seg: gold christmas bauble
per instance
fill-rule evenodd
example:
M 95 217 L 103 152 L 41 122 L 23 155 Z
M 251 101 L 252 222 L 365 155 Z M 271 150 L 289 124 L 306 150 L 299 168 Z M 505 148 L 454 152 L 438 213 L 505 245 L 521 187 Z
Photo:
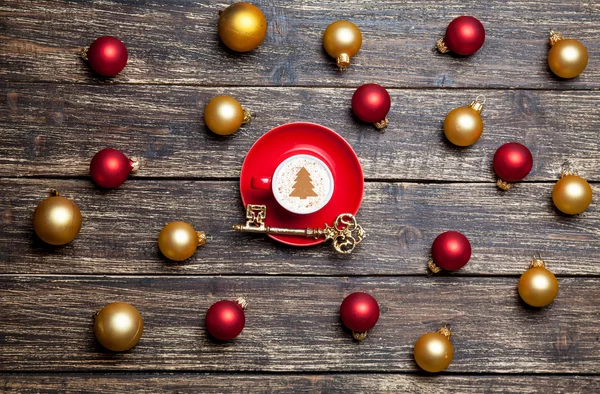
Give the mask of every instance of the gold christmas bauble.
M 483 122 L 480 114 L 483 109 L 483 103 L 475 100 L 468 106 L 456 108 L 449 112 L 445 119 L 443 127 L 445 136 L 452 144 L 463 147 L 472 145 L 479 139 L 483 131 Z
M 193 255 L 198 246 L 204 245 L 206 241 L 206 236 L 204 232 L 196 232 L 190 224 L 180 221 L 175 221 L 167 224 L 161 231 L 158 238 L 158 245 L 161 252 L 166 258 L 175 261 L 182 261 L 187 259 Z
M 267 30 L 267 21 L 260 9 L 253 5 L 245 2 L 239 2 L 231 5 L 221 12 L 218 23 L 218 34 L 222 42 L 229 48 L 238 52 L 247 52 L 252 50 L 259 46 L 265 38 Z
M 552 199 L 555 206 L 565 214 L 574 215 L 584 212 L 592 202 L 592 188 L 586 180 L 579 176 L 571 174 L 566 174 L 556 183 L 552 191 Z
M 107 305 L 95 314 L 94 330 L 96 337 L 102 346 L 110 350 L 119 352 L 128 350 L 137 344 L 143 332 L 144 325 L 142 317 L 136 308 L 129 304 L 124 302 L 116 302 Z
M 236 132 L 243 124 L 247 123 L 251 120 L 251 116 L 249 112 L 245 110 L 235 98 L 228 96 L 217 96 L 210 101 L 205 107 L 204 116 L 205 123 L 210 130 L 216 134 L 221 135 L 230 135 Z
M 33 215 L 33 227 L 35 232 L 40 239 L 45 242 L 52 245 L 63 245 L 72 241 L 78 234 L 81 228 L 82 220 L 80 210 L 74 202 L 66 198 L 59 196 L 57 192 L 53 191 L 51 196 L 42 201 L 36 208 Z
M 450 364 L 453 358 L 454 351 L 450 339 L 451 333 L 447 328 L 443 328 L 435 332 L 427 333 L 420 337 L 415 344 L 414 349 L 414 357 L 417 364 L 424 370 L 430 372 L 439 372 L 447 368 Z
M 544 307 L 552 303 L 558 293 L 558 282 L 554 274 L 545 267 L 543 261 L 535 259 L 531 267 L 523 273 L 518 283 L 518 291 L 520 296 L 524 302 L 531 306 L 538 307 Z
M 550 41 L 552 46 L 548 54 L 548 64 L 552 72 L 558 76 L 566 79 L 576 77 L 584 71 L 588 62 L 588 53 L 584 45 L 576 39 L 565 39 L 558 33 L 551 32 Z
M 356 25 L 346 20 L 339 20 L 330 24 L 326 29 L 323 36 L 323 44 L 326 51 L 330 56 L 336 59 L 338 67 L 343 69 L 349 66 L 350 62 L 350 58 L 356 55 L 360 49 L 362 44 L 362 34 Z

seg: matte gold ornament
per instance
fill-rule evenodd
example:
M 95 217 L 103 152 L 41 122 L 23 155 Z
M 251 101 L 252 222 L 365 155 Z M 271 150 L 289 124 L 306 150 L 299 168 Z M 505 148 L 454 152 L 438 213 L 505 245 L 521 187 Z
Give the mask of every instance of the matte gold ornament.
M 588 53 L 585 47 L 578 40 L 572 39 L 564 39 L 561 34 L 551 31 L 549 40 L 551 45 L 548 55 L 548 64 L 552 72 L 559 77 L 567 79 L 576 77 L 584 71 L 588 62 Z
M 447 368 L 452 361 L 454 352 L 452 344 L 450 341 L 451 333 L 449 329 L 444 327 L 435 332 L 426 333 L 417 340 L 414 347 L 414 357 L 417 364 L 424 370 L 430 372 L 439 372 Z
M 485 100 L 484 96 L 479 96 L 467 106 L 456 108 L 449 112 L 444 121 L 444 133 L 446 137 L 452 144 L 463 147 L 472 145 L 479 139 L 483 131 L 483 122 L 480 114 L 484 108 Z M 482 97 L 483 101 L 478 100 Z
M 588 182 L 583 178 L 574 174 L 567 170 L 562 172 L 561 177 L 554 186 L 552 192 L 552 199 L 555 206 L 561 211 L 566 214 L 573 215 L 579 214 L 583 212 L 588 208 L 592 201 L 592 189 Z
M 144 326 L 142 317 L 136 308 L 129 304 L 124 302 L 116 302 L 107 305 L 95 314 L 94 330 L 96 337 L 102 346 L 112 351 L 120 352 L 128 350 L 137 344 L 142 335 Z
M 77 205 L 72 201 L 66 198 L 60 196 L 56 190 L 51 190 L 51 196 L 42 201 L 36 208 L 33 215 L 33 227 L 35 232 L 40 239 L 45 242 L 52 245 L 63 245 L 72 241 L 78 234 L 81 228 L 82 223 L 82 219 L 80 211 Z
M 326 51 L 331 57 L 335 58 L 339 68 L 343 70 L 350 65 L 350 58 L 356 55 L 360 49 L 362 44 L 362 34 L 356 25 L 349 21 L 345 20 L 339 20 L 330 24 L 326 29 L 323 36 L 323 44 Z
M 249 123 L 252 119 L 252 114 L 241 106 L 241 105 L 235 98 L 228 96 L 217 96 L 210 101 L 205 108 L 204 115 L 205 123 L 210 130 L 216 134 L 221 135 L 230 135 L 234 133 L 244 124 Z
M 518 292 L 523 301 L 529 305 L 535 307 L 544 307 L 552 303 L 558 293 L 558 282 L 554 274 L 545 267 L 544 261 L 540 258 L 534 258 L 531 263 L 529 269 L 522 274 L 518 284 Z
M 233 4 L 220 13 L 218 24 L 218 34 L 222 42 L 229 48 L 238 52 L 247 52 L 252 50 L 259 46 L 265 38 L 267 30 L 267 21 L 260 9 L 253 5 L 245 2 L 239 2 Z
M 196 232 L 190 224 L 182 221 L 175 221 L 167 224 L 161 231 L 158 238 L 158 245 L 161 252 L 168 259 L 176 261 L 183 261 L 191 257 L 199 246 L 205 245 L 207 238 L 205 232 Z

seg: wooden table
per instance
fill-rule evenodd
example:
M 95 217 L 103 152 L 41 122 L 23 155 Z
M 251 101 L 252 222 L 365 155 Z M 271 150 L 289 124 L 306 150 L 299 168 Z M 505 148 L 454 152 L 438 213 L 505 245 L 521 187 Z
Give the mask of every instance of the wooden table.
M 0 3 L 0 183 L 0 312 L 0 387 L 3 392 L 49 391 L 332 392 L 600 392 L 600 211 L 597 197 L 600 193 L 600 4 L 596 1 L 400 1 L 256 0 L 269 22 L 267 40 L 252 53 L 236 54 L 219 43 L 216 32 L 218 14 L 229 2 L 188 0 L 68 2 L 5 0 Z M 302 249 L 284 246 L 261 236 L 234 233 L 230 226 L 244 219 L 237 181 L 245 154 L 257 138 L 275 126 L 294 121 L 312 121 L 336 130 L 353 146 L 363 165 L 366 181 L 364 198 L 358 217 L 371 236 L 350 256 L 335 255 L 327 245 Z M 34 238 L 30 216 L 52 187 L 80 206 L 85 223 L 74 243 L 51 249 Z M 129 301 L 141 311 L 147 327 L 138 346 L 118 355 L 103 350 L 94 338 L 91 315 L 105 304 L 117 300 Z M 484 137 L 469 149 L 454 148 L 444 139 L 441 126 L 446 113 L 482 94 L 487 98 Z M 539 310 L 526 307 L 517 296 L 516 283 L 535 252 L 540 252 L 560 282 L 560 293 L 552 306 Z M 213 241 L 184 263 L 170 263 L 160 256 L 156 242 L 161 227 L 171 220 L 184 220 L 213 235 Z M 89 160 L 98 150 L 109 145 L 141 159 L 142 169 L 118 189 L 107 191 L 95 187 L 88 175 Z M 464 14 L 477 16 L 487 28 L 486 45 L 474 56 L 462 58 L 430 51 L 452 18 Z M 248 295 L 247 324 L 241 336 L 229 343 L 215 343 L 206 337 L 203 314 L 214 301 Z M 560 214 L 552 205 L 550 192 L 566 159 L 592 185 L 596 200 L 584 214 L 573 217 Z M 471 263 L 454 274 L 425 275 L 432 239 L 450 228 L 465 233 L 474 245 Z M 546 62 L 550 28 L 582 41 L 591 55 L 587 69 L 579 78 L 561 81 L 550 74 Z M 438 376 L 420 373 L 411 355 L 416 338 L 445 324 L 451 325 L 456 357 L 448 370 Z M 509 140 L 527 144 L 534 156 L 534 167 L 527 179 L 508 192 L 498 191 L 490 162 L 496 149 Z M 123 39 L 131 56 L 124 72 L 107 80 L 93 75 L 77 53 L 96 37 L 108 34 Z M 209 133 L 203 122 L 203 107 L 216 94 L 231 94 L 258 116 L 232 137 L 222 138 Z M 350 111 L 350 98 L 355 88 L 366 82 L 379 82 L 391 93 L 393 105 L 385 134 L 357 121 Z M 378 299 L 383 314 L 364 342 L 356 343 L 339 322 L 339 304 L 352 291 L 368 291 Z M 341 74 L 322 48 L 321 37 L 326 25 L 337 19 L 350 19 L 362 29 L 364 44 L 347 71 Z

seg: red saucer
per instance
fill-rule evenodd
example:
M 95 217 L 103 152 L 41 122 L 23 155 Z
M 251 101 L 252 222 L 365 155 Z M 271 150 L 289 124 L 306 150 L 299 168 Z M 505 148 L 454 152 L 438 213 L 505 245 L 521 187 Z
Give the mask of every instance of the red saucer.
M 332 130 L 318 124 L 303 122 L 298 122 L 279 126 L 269 131 L 256 141 L 249 151 L 243 163 L 240 178 L 240 189 L 242 201 L 245 206 L 249 204 L 266 205 L 267 209 L 265 226 L 291 228 L 322 228 L 326 224 L 332 225 L 339 214 L 346 213 L 356 214 L 361 204 L 364 187 L 363 171 L 358 158 L 350 145 L 338 134 Z M 291 213 L 280 206 L 270 190 L 258 190 L 251 187 L 252 177 L 272 176 L 279 164 L 287 158 L 298 154 L 308 154 L 321 159 L 331 170 L 334 180 L 334 192 L 329 202 L 317 212 L 303 215 Z M 287 245 L 304 246 L 315 245 L 324 242 L 323 238 L 317 239 L 285 235 L 268 235 L 274 239 Z

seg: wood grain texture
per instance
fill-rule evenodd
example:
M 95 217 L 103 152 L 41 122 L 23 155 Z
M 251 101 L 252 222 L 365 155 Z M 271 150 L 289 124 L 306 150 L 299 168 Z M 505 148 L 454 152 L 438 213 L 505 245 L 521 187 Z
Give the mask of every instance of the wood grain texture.
M 238 392 L 591 393 L 600 392 L 600 216 L 596 197 L 587 212 L 571 218 L 553 208 L 549 194 L 565 160 L 600 193 L 600 40 L 600 3 L 596 1 L 410 0 L 254 0 L 270 23 L 266 39 L 255 52 L 237 54 L 220 45 L 216 32 L 218 13 L 233 1 L 164 0 L 40 1 L 0 1 L 0 330 L 0 392 Z M 329 245 L 293 249 L 262 236 L 233 233 L 231 225 L 244 220 L 237 182 L 245 155 L 257 138 L 276 126 L 295 121 L 311 121 L 336 130 L 353 146 L 362 163 L 367 183 L 358 219 L 370 235 L 351 256 L 335 255 Z M 107 352 L 94 340 L 91 313 L 116 299 L 133 303 L 145 318 L 146 330 L 137 347 L 120 355 Z M 31 223 L 33 209 L 53 187 L 80 205 L 84 228 L 74 242 L 63 247 L 49 247 L 35 237 Z M 451 108 L 466 105 L 479 94 L 487 96 L 484 134 L 477 144 L 464 150 L 452 146 L 443 138 L 442 121 Z M 535 252 L 540 252 L 561 283 L 558 297 L 550 307 L 538 310 L 521 303 L 516 290 L 518 278 Z M 143 168 L 116 191 L 97 189 L 88 177 L 89 161 L 97 151 L 109 145 L 141 160 Z M 451 325 L 456 357 L 447 372 L 434 376 L 421 373 L 412 358 L 412 346 L 419 336 L 444 324 Z M 434 237 L 451 228 L 467 234 L 473 246 L 473 259 L 460 271 L 427 277 L 424 270 Z M 241 336 L 229 343 L 215 343 L 205 335 L 204 313 L 214 301 L 248 295 L 247 325 Z M 547 34 L 551 28 L 583 42 L 591 57 L 585 73 L 573 80 L 559 80 L 547 68 Z M 444 55 L 430 51 L 452 18 L 472 14 L 484 23 L 487 35 L 485 46 L 472 57 Z M 171 220 L 185 220 L 214 238 L 185 263 L 167 262 L 155 244 L 161 227 Z M 507 193 L 497 191 L 491 161 L 496 148 L 510 140 L 526 144 L 534 155 L 534 167 L 528 178 Z M 381 307 L 381 318 L 365 342 L 355 343 L 339 321 L 339 304 L 353 290 L 373 293 Z M 110 34 L 122 38 L 129 50 L 129 64 L 117 78 L 102 78 L 92 73 L 77 53 L 98 36 Z M 382 83 L 392 95 L 390 126 L 384 135 L 353 117 L 349 102 L 356 87 L 368 82 Z M 227 139 L 210 134 L 203 122 L 204 105 L 217 94 L 232 95 L 257 116 L 254 121 Z M 322 48 L 322 31 L 337 18 L 353 20 L 363 32 L 363 47 L 346 72 L 340 73 Z
M 491 376 L 487 375 L 467 376 L 442 375 L 438 376 L 389 374 L 366 374 L 357 372 L 351 374 L 305 375 L 259 375 L 213 374 L 209 373 L 193 374 L 146 373 L 128 374 L 107 373 L 97 374 L 80 373 L 76 374 L 8 374 L 0 375 L 0 386 L 4 393 L 61 392 L 76 393 L 85 392 L 104 393 L 137 392 L 135 393 L 178 392 L 227 393 L 233 392 L 254 393 L 380 393 L 384 392 L 391 393 L 439 394 L 472 392 L 524 394 L 544 392 L 578 394 L 586 394 L 600 391 L 600 383 L 595 376 Z
M 169 86 L 113 86 L 22 84 L 10 83 L 0 89 L 0 127 L 3 131 L 3 142 L 0 148 L 0 176 L 84 176 L 88 174 L 89 162 L 95 153 L 106 146 L 115 147 L 143 161 L 137 177 L 175 177 L 179 178 L 238 177 L 246 153 L 259 137 L 276 126 L 295 121 L 315 122 L 336 130 L 351 144 L 361 161 L 367 179 L 433 180 L 471 182 L 495 182 L 491 164 L 494 153 L 500 145 L 512 141 L 525 143 L 534 155 L 534 167 L 526 181 L 556 181 L 563 162 L 569 160 L 580 175 L 591 181 L 600 181 L 600 140 L 597 136 L 600 125 L 600 96 L 597 92 L 491 91 L 390 90 L 393 104 L 388 131 L 382 135 L 371 125 L 361 123 L 354 118 L 349 105 L 354 89 L 294 88 L 208 88 Z M 474 146 L 467 148 L 454 147 L 443 136 L 442 125 L 446 114 L 455 107 L 468 105 L 479 93 L 487 97 L 487 105 L 482 114 L 485 126 L 484 135 Z M 257 114 L 256 119 L 233 136 L 219 137 L 208 131 L 203 122 L 204 105 L 218 93 L 236 96 L 243 105 Z
M 3 318 L 0 322 L 0 369 L 4 371 L 49 370 L 214 371 L 330 371 L 412 372 L 418 369 L 412 357 L 413 344 L 423 333 L 435 330 L 448 323 L 453 331 L 454 359 L 447 372 L 476 373 L 600 373 L 600 340 L 597 325 L 600 302 L 600 279 L 580 278 L 560 278 L 560 294 L 551 306 L 540 310 L 527 307 L 520 301 L 516 290 L 517 278 L 348 278 L 202 277 L 123 277 L 109 276 L 101 278 L 25 277 L 2 276 L 0 280 L 2 295 L 0 302 Z M 143 338 L 134 349 L 117 355 L 103 350 L 94 339 L 91 314 L 105 304 L 118 299 L 137 306 L 145 321 Z M 203 318 L 208 307 L 217 300 L 234 298 L 243 294 L 249 298 L 245 329 L 237 339 L 224 343 L 214 343 L 205 333 Z M 379 320 L 365 341 L 357 344 L 339 323 L 339 306 L 345 295 L 355 291 L 367 291 L 377 298 L 382 312 Z
M 435 0 L 382 1 L 262 0 L 254 1 L 264 12 L 269 24 L 266 40 L 257 50 L 244 54 L 233 53 L 219 43 L 216 30 L 219 11 L 231 2 L 215 1 L 198 2 L 177 0 L 155 2 L 123 1 L 57 3 L 52 1 L 28 2 L 9 0 L 1 5 L 0 67 L 5 80 L 19 81 L 86 82 L 101 83 L 78 57 L 79 48 L 89 45 L 98 35 L 116 35 L 126 43 L 131 56 L 127 68 L 112 83 L 169 83 L 211 85 L 303 85 L 356 86 L 368 81 L 377 81 L 386 85 L 400 87 L 503 87 L 594 89 L 600 87 L 599 41 L 600 4 L 595 1 L 578 1 L 546 0 L 542 6 L 535 0 L 513 2 L 497 1 L 456 0 L 440 2 Z M 552 29 L 582 41 L 590 53 L 590 61 L 586 71 L 577 79 L 564 81 L 553 76 L 547 67 L 548 32 Z M 486 27 L 486 43 L 478 53 L 467 58 L 431 53 L 433 48 L 451 20 L 460 15 L 475 15 Z M 363 34 L 363 47 L 346 73 L 340 73 L 322 47 L 322 35 L 327 25 L 338 19 L 349 19 L 357 23 Z
M 560 214 L 551 203 L 551 184 L 522 184 L 503 194 L 490 184 L 367 183 L 358 219 L 370 236 L 349 256 L 336 255 L 329 244 L 306 248 L 295 248 L 276 243 L 265 236 L 235 233 L 230 226 L 246 221 L 236 181 L 128 181 L 117 190 L 101 191 L 89 180 L 1 179 L 0 209 L 5 229 L 0 235 L 0 273 L 119 274 L 166 274 L 177 275 L 200 274 L 377 275 L 424 275 L 432 241 L 442 231 L 457 230 L 465 233 L 473 245 L 473 255 L 469 264 L 454 275 L 521 275 L 536 252 L 540 252 L 555 275 L 599 275 L 598 244 L 600 237 L 598 207 L 594 204 L 584 213 L 575 217 Z M 32 229 L 31 218 L 35 206 L 47 196 L 52 186 L 76 202 L 82 211 L 83 227 L 78 237 L 65 247 L 51 247 L 36 239 Z M 184 263 L 168 262 L 158 251 L 157 238 L 162 226 L 173 220 L 189 221 L 196 229 L 211 233 L 214 239 Z

